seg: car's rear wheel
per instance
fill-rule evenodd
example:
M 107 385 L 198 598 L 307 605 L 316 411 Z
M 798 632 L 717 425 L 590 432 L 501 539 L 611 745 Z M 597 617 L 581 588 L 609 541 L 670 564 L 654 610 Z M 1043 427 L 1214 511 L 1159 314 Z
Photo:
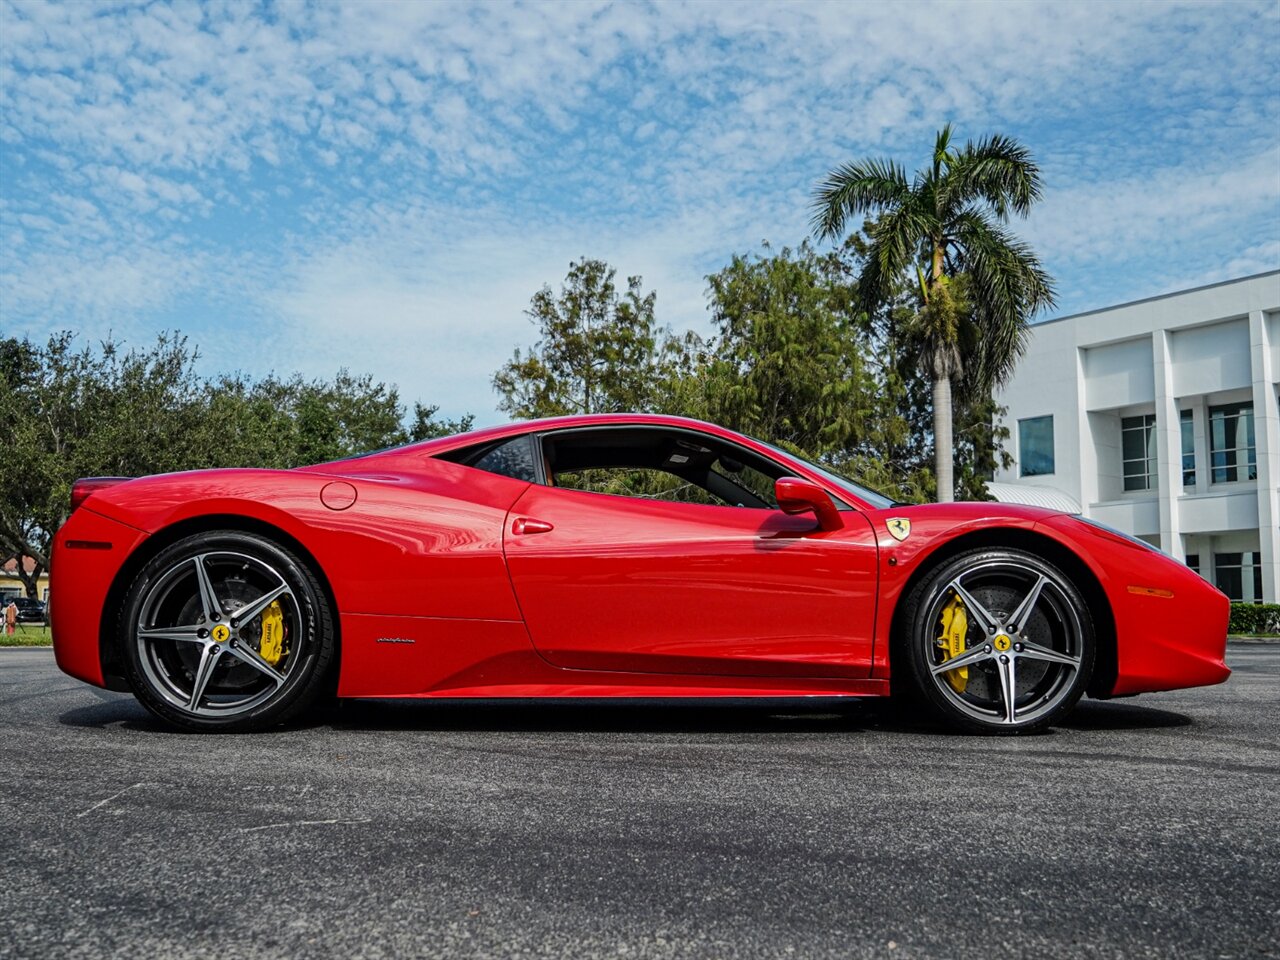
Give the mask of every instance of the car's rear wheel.
M 915 689 L 932 712 L 947 725 L 973 732 L 1022 733 L 1053 724 L 1074 706 L 1087 686 L 1095 655 L 1094 626 L 1085 600 L 1070 578 L 1052 564 L 1031 553 L 1016 549 L 982 549 L 960 555 L 941 565 L 912 590 L 905 609 L 905 652 Z
M 333 615 L 321 585 L 306 565 L 287 549 L 263 536 L 235 531 L 216 531 L 187 537 L 162 550 L 144 566 L 131 587 L 121 617 L 121 635 L 129 680 L 137 698 L 158 717 L 187 729 L 226 732 L 256 730 L 283 723 L 304 710 L 323 691 L 335 648 Z

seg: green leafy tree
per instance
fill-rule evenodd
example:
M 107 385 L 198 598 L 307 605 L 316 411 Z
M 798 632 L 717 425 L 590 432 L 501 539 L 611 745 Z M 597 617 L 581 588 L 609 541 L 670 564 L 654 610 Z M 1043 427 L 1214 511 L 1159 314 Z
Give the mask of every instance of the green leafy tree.
M 901 500 L 920 500 L 931 487 L 928 472 L 900 453 L 913 445 L 910 420 L 903 414 L 909 383 L 900 377 L 881 326 L 858 306 L 851 287 L 858 255 L 853 245 L 821 256 L 806 243 L 795 250 L 765 248 L 760 254 L 734 257 L 729 266 L 707 278 L 714 335 L 706 341 L 686 341 L 682 374 L 671 392 L 671 410 L 710 420 L 771 441 L 826 464 Z
M 534 296 L 527 314 L 538 328 L 539 340 L 527 351 L 516 350 L 511 360 L 494 375 L 493 383 L 500 396 L 499 408 L 519 419 L 584 413 L 627 412 L 652 408 L 678 342 L 655 322 L 655 292 L 643 293 L 641 277 L 628 277 L 626 291 L 619 292 L 615 284 L 616 270 L 603 261 L 584 258 L 572 263 L 559 293 L 546 286 Z
M 438 406 L 428 406 L 415 402 L 413 417 L 408 430 L 408 441 L 416 442 L 468 432 L 473 429 L 475 418 L 473 414 L 465 414 L 457 420 L 437 420 Z
M 98 350 L 75 348 L 73 335 L 66 333 L 52 337 L 42 349 L 27 341 L 5 340 L 0 385 L 0 420 L 5 434 L 0 440 L 0 554 L 6 559 L 17 559 L 18 574 L 29 596 L 35 595 L 37 577 L 47 568 L 49 539 L 66 516 L 71 485 L 78 476 L 156 473 L 180 469 L 201 454 L 200 384 L 193 368 L 197 355 L 179 335 L 163 335 L 152 350 L 122 352 L 110 340 Z M 26 573 L 21 557 L 32 558 L 35 569 Z
M 777 255 L 734 257 L 728 267 L 708 277 L 713 327 L 716 331 L 714 356 L 700 373 L 710 387 L 706 403 L 708 417 L 731 428 L 789 445 L 798 450 L 816 454 L 854 447 L 873 411 L 870 401 L 874 391 L 862 358 L 862 345 L 846 287 L 839 282 L 839 258 L 819 256 L 805 243 L 795 253 L 784 247 Z
M 0 560 L 18 559 L 16 574 L 31 597 L 36 595 L 36 582 L 48 565 L 50 539 L 67 514 L 71 484 L 83 476 L 134 476 L 191 469 L 232 466 L 289 468 L 470 428 L 471 416 L 453 422 L 436 420 L 437 408 L 417 404 L 409 427 L 395 387 L 341 370 L 332 381 L 228 376 L 205 379 L 196 373 L 197 350 L 178 334 L 163 334 L 151 348 L 124 350 L 113 341 L 78 348 L 71 333 L 62 333 L 40 346 L 17 338 L 0 341 Z M 31 558 L 35 569 L 25 570 L 21 557 Z
M 332 381 L 303 381 L 297 377 L 289 381 L 286 388 L 290 412 L 296 427 L 292 457 L 296 465 L 321 462 L 397 444 L 407 439 L 403 426 L 404 409 L 400 403 L 396 388 L 377 381 L 369 374 L 354 376 L 343 368 Z
M 918 349 L 909 336 L 910 322 L 915 312 L 915 300 L 906 284 L 898 284 L 889 300 L 863 314 L 867 344 L 865 356 L 872 370 L 878 397 L 895 419 L 896 429 L 883 432 L 874 445 L 862 475 L 864 481 L 905 502 L 925 502 L 936 497 L 936 487 L 933 468 L 932 404 L 930 385 L 917 360 Z M 849 272 L 855 277 L 865 249 L 864 237 L 855 233 L 844 246 L 850 255 Z
M 624 410 L 678 414 L 713 421 L 771 441 L 824 462 L 898 498 L 917 502 L 932 494 L 932 474 L 920 451 L 928 439 L 928 430 L 916 431 L 908 413 L 917 394 L 928 411 L 928 389 L 913 366 L 904 377 L 898 357 L 900 343 L 887 335 L 898 328 L 864 312 L 855 297 L 854 282 L 862 254 L 855 244 L 821 256 L 805 242 L 797 250 L 764 248 L 760 253 L 734 257 L 728 266 L 707 278 L 713 335 L 704 339 L 691 332 L 677 337 L 656 325 L 649 310 L 640 326 L 644 347 L 625 381 L 613 369 L 618 354 L 592 348 L 580 317 L 584 289 L 593 289 L 612 272 L 597 260 L 577 263 L 559 299 L 544 288 L 530 310 L 543 336 L 532 354 L 519 353 L 494 376 L 506 410 L 520 416 L 542 416 L 589 410 Z M 586 369 L 598 384 L 626 382 L 627 387 L 607 392 L 612 403 L 587 403 Z M 608 328 L 614 312 L 596 309 L 593 329 Z M 667 495 L 648 477 L 636 495 Z
M 1011 138 L 996 135 L 952 149 L 950 124 L 936 136 L 932 163 L 909 179 L 901 166 L 887 159 L 868 159 L 839 166 L 819 185 L 812 200 L 814 233 L 825 238 L 842 237 L 851 216 L 877 216 L 868 227 L 869 247 L 856 281 L 857 298 L 870 312 L 889 300 L 902 275 L 915 269 L 919 299 L 910 336 L 932 385 L 932 415 L 938 500 L 949 501 L 954 497 L 953 381 L 966 374 L 973 385 L 987 389 L 1006 381 L 1023 350 L 1030 316 L 1054 302 L 1052 282 L 1032 250 L 1005 228 L 1011 213 L 1024 217 L 1041 194 L 1040 172 L 1027 149 Z
M 871 343 L 868 352 L 880 390 L 894 401 L 908 428 L 888 439 L 881 450 L 882 462 L 890 477 L 882 485 L 904 501 L 926 501 L 937 496 L 934 474 L 933 410 L 931 382 L 919 360 L 922 350 L 915 338 L 918 328 L 918 286 L 915 277 L 905 274 L 893 285 L 888 301 L 867 316 Z M 1011 459 L 1001 446 L 1010 433 L 996 421 L 1003 410 L 993 402 L 990 390 L 974 384 L 966 369 L 954 383 L 954 475 L 956 494 L 960 500 L 989 500 L 986 483 L 998 465 L 1007 465 Z M 869 244 L 862 234 L 853 234 L 845 244 L 853 261 L 850 270 L 855 274 L 861 257 L 865 257 Z M 968 323 L 962 329 L 970 336 L 976 328 Z
M 1000 421 L 1007 409 L 997 405 L 988 393 L 966 398 L 955 409 L 955 481 L 958 498 L 964 500 L 992 500 L 985 484 L 997 467 L 1009 467 L 1013 461 L 1003 445 L 1010 435 L 1008 428 Z

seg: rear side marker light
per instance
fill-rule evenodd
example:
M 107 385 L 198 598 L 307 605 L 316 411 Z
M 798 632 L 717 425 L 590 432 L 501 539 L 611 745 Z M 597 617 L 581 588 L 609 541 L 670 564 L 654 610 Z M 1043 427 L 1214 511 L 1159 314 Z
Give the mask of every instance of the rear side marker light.
M 112 543 L 103 541 L 83 540 L 66 540 L 64 546 L 69 549 L 104 550 L 109 550 L 113 547 Z
M 1137 595 L 1150 596 L 1164 598 L 1172 598 L 1174 594 L 1171 590 L 1160 588 L 1130 585 L 1127 589 L 1129 593 Z

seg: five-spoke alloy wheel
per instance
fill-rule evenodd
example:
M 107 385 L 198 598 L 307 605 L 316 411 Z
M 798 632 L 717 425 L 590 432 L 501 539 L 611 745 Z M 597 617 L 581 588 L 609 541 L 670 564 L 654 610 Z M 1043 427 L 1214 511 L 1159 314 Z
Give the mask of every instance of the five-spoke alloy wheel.
M 1055 566 L 1033 554 L 1018 549 L 982 549 L 958 556 L 942 565 L 913 589 L 905 609 L 907 667 L 922 698 L 945 723 L 970 731 L 1018 733 L 1040 728 L 1062 717 L 1081 697 L 1091 674 L 1095 652 L 1093 623 L 1085 600 L 1072 581 Z
M 130 682 L 139 700 L 161 718 L 191 729 L 230 731 L 259 729 L 289 720 L 313 701 L 323 688 L 335 648 L 333 620 L 323 589 L 306 565 L 279 544 L 254 534 L 219 530 L 186 538 L 161 551 L 144 566 L 131 588 L 122 614 L 121 635 Z

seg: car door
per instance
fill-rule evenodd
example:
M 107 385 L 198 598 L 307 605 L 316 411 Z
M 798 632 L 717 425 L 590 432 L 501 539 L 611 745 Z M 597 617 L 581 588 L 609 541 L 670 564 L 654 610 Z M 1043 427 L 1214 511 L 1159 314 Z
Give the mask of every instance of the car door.
M 551 663 L 565 668 L 691 674 L 866 677 L 870 674 L 877 582 L 877 548 L 869 519 L 857 510 L 842 511 L 843 530 L 820 532 L 812 516 L 789 516 L 778 510 L 657 501 L 534 484 L 519 498 L 510 514 L 503 543 L 512 582 L 535 647 Z

